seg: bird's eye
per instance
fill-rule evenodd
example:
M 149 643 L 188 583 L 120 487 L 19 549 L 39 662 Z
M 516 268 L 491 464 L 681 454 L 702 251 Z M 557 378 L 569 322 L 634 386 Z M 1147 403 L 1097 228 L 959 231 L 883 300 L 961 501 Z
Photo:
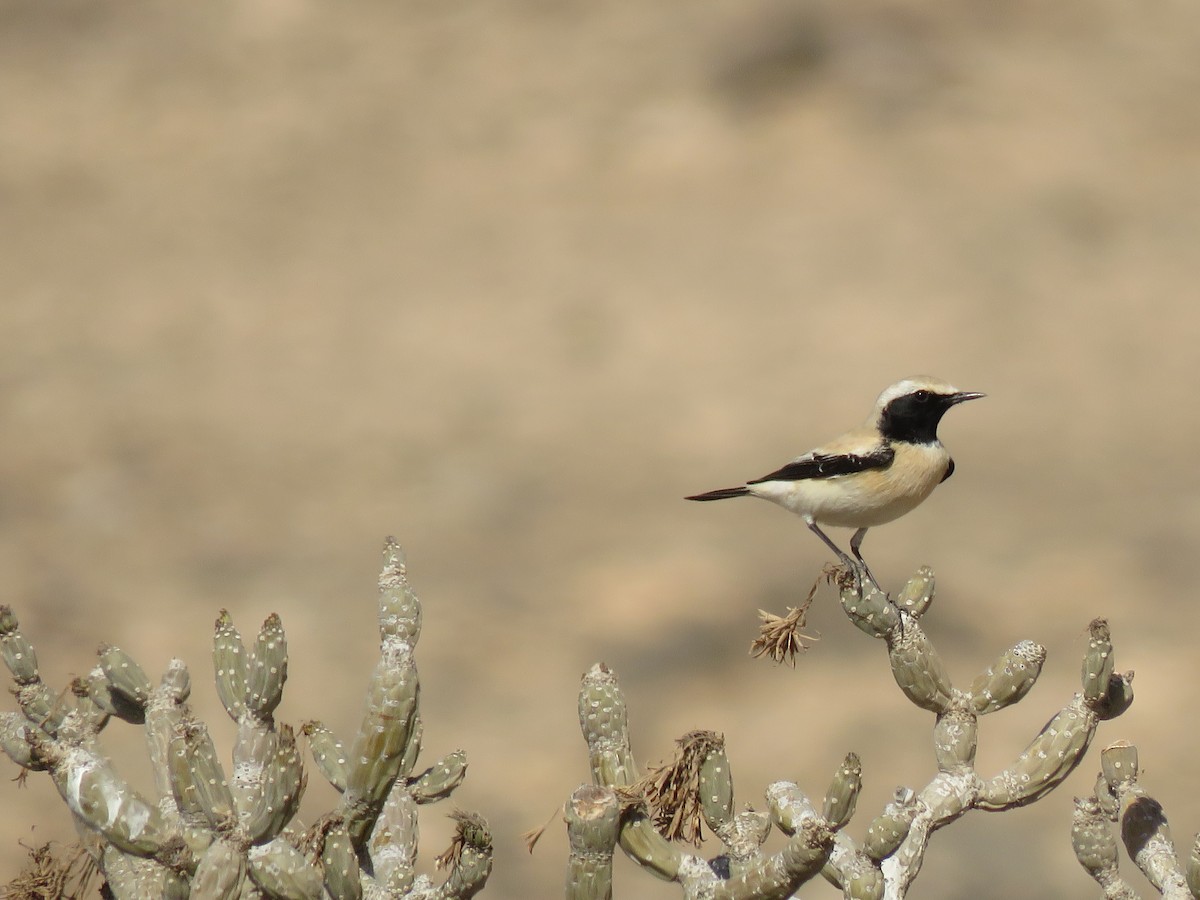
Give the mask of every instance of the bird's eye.
M 915 400 L 922 403 L 927 402 L 931 396 L 929 391 L 925 390 L 918 390 L 912 395 Z

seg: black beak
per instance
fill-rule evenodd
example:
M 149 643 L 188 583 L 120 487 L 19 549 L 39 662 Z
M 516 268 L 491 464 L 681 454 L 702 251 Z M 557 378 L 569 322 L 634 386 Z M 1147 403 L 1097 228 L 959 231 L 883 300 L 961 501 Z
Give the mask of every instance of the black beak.
M 979 392 L 967 392 L 963 391 L 950 395 L 947 399 L 947 405 L 952 406 L 964 402 L 985 397 L 986 394 Z

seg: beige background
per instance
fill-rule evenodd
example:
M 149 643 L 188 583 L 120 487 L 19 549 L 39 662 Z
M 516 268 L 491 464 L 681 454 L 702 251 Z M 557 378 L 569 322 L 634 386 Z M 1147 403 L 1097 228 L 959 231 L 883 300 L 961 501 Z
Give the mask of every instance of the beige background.
M 936 566 L 942 591 L 926 626 L 962 686 L 1008 645 L 1033 637 L 1050 649 L 1042 681 L 1020 706 L 982 722 L 980 770 L 999 771 L 1076 688 L 1089 618 L 1111 618 L 1120 668 L 1137 668 L 1137 704 L 1097 740 L 1132 739 L 1183 846 L 1200 824 L 1194 738 L 1200 478 L 1195 471 L 1200 187 L 1200 12 L 1192 3 L 1053 2 L 573 2 L 320 4 L 301 0 L 196 3 L 63 1 L 0 5 L 0 197 L 4 298 L 0 308 L 0 572 L 51 684 L 88 669 L 101 639 L 124 645 L 156 676 L 174 654 L 193 667 L 196 706 L 229 746 L 206 658 L 212 620 L 223 605 L 248 633 L 272 610 L 282 615 L 293 656 L 282 720 L 318 717 L 350 736 L 375 651 L 374 585 L 383 535 L 399 536 L 427 611 L 421 665 L 428 759 L 461 745 L 472 763 L 456 801 L 489 817 L 498 845 L 490 897 L 551 897 L 559 894 L 565 842 L 557 824 L 530 858 L 517 834 L 544 821 L 587 773 L 574 713 L 578 675 L 599 658 L 617 668 L 629 697 L 637 756 L 656 762 L 692 727 L 726 733 L 740 801 L 759 804 L 767 782 L 790 777 L 818 796 L 847 749 L 863 755 L 866 787 L 850 832 L 858 837 L 898 783 L 919 786 L 931 775 L 930 718 L 900 698 L 878 647 L 852 628 L 824 592 L 812 617 L 823 638 L 793 672 L 747 658 L 759 606 L 780 610 L 802 597 L 827 556 L 799 522 L 764 504 L 691 505 L 681 496 L 759 475 L 863 417 L 880 389 L 900 376 L 929 371 L 990 398 L 953 412 L 942 429 L 959 471 L 920 511 L 868 538 L 874 571 L 895 586 L 921 562 Z M 1098 896 L 1069 851 L 1070 796 L 1087 792 L 1099 763 L 1094 752 L 1064 788 L 1027 811 L 969 817 L 936 837 L 914 897 Z M 20 789 L 0 762 L 0 877 L 12 877 L 25 843 L 70 836 L 68 815 L 44 777 Z M 105 736 L 124 773 L 149 786 L 136 730 L 117 724 Z M 618 897 L 675 897 L 620 861 Z M 445 805 L 425 816 L 424 865 L 446 845 Z M 314 771 L 305 816 L 334 802 Z

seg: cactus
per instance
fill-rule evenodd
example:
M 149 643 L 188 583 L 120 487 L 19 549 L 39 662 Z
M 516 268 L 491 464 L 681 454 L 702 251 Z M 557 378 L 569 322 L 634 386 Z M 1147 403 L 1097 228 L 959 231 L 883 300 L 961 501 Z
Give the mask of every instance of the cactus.
M 885 642 L 892 677 L 908 701 L 933 714 L 933 751 L 938 773 L 921 789 L 903 788 L 870 823 L 861 842 L 847 833 L 862 783 L 862 763 L 850 752 L 839 766 L 821 804 L 813 803 L 794 782 L 777 782 L 766 789 L 767 814 L 749 811 L 733 816 L 733 783 L 721 736 L 695 731 L 680 739 L 675 761 L 640 778 L 630 747 L 626 707 L 614 673 L 600 662 L 583 676 L 578 706 L 594 784 L 577 789 L 566 812 L 572 851 L 566 890 L 568 900 L 610 895 L 611 876 L 601 867 L 583 865 L 578 848 L 586 848 L 592 860 L 605 861 L 616 844 L 641 867 L 682 887 L 685 898 L 785 898 L 818 872 L 850 898 L 903 898 L 921 869 L 931 835 L 971 810 L 1002 811 L 1033 803 L 1057 787 L 1081 762 L 1101 721 L 1120 715 L 1132 702 L 1131 674 L 1117 674 L 1107 622 L 1093 620 L 1082 668 L 1082 688 L 1005 769 L 988 778 L 975 771 L 978 719 L 1019 702 L 1034 685 L 1046 657 L 1043 646 L 1024 640 L 1005 652 L 964 690 L 957 688 L 919 621 L 930 608 L 936 588 L 932 571 L 922 567 L 894 600 L 866 578 L 844 569 L 831 571 L 845 614 L 860 631 Z M 1096 820 L 1124 808 L 1126 845 L 1136 844 L 1155 885 L 1173 886 L 1184 877 L 1159 859 L 1173 858 L 1160 809 L 1141 807 L 1138 816 L 1129 812 L 1136 783 L 1129 779 L 1130 763 L 1125 764 L 1103 812 L 1099 799 L 1087 804 L 1087 819 L 1077 824 L 1076 850 L 1091 872 L 1113 884 L 1115 848 L 1104 843 Z M 801 628 L 811 595 L 785 618 L 766 614 L 751 653 L 791 663 L 804 644 L 786 631 Z M 700 844 L 702 820 L 724 847 L 713 860 L 683 850 L 680 843 Z M 761 847 L 773 827 L 790 839 L 783 850 L 769 857 Z M 1200 885 L 1200 837 L 1189 870 Z
M 1160 896 L 1182 900 L 1200 897 L 1200 834 L 1196 834 L 1186 859 L 1179 859 L 1163 806 L 1140 786 L 1137 748 L 1128 742 L 1118 741 L 1101 750 L 1101 768 L 1092 797 L 1076 798 L 1071 835 L 1076 858 L 1103 890 L 1103 895 L 1111 900 L 1131 900 L 1139 895 L 1118 873 L 1119 851 L 1114 826 L 1118 825 L 1121 840 L 1129 857 Z
M 422 745 L 418 679 L 412 653 L 420 631 L 421 605 L 408 582 L 400 547 L 388 537 L 379 581 L 381 653 L 367 692 L 361 727 L 349 750 L 319 721 L 302 726 L 318 769 L 342 796 L 338 806 L 302 832 L 294 819 L 308 779 L 293 729 L 274 720 L 287 677 L 288 649 L 280 617 L 272 613 L 248 648 L 225 610 L 219 613 L 214 632 L 213 659 L 218 697 L 237 728 L 230 769 L 225 770 L 206 726 L 190 711 L 188 670 L 174 659 L 156 687 L 138 663 L 117 646 L 101 645 L 97 667 L 60 696 L 41 682 L 34 650 L 10 607 L 0 607 L 0 656 L 13 676 L 19 712 L 0 713 L 0 748 L 25 771 L 47 771 L 88 840 L 84 845 L 116 898 L 333 898 L 470 897 L 483 888 L 491 868 L 491 837 L 486 822 L 475 814 L 454 812 L 458 834 L 443 860 L 450 870 L 441 885 L 415 873 L 417 807 L 444 799 L 462 782 L 468 764 L 462 751 L 454 751 L 413 775 Z M 143 727 L 158 798 L 150 800 L 132 789 L 101 751 L 99 735 L 113 716 Z

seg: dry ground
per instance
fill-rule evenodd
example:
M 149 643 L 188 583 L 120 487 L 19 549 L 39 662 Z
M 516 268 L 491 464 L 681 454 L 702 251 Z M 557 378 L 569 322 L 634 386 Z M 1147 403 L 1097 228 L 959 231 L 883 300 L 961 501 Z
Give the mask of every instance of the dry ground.
M 902 375 L 929 371 L 991 396 L 951 414 L 942 430 L 959 472 L 924 508 L 867 540 L 874 571 L 895 585 L 921 562 L 937 568 L 942 590 L 926 625 L 961 684 L 1022 637 L 1043 641 L 1050 654 L 1041 683 L 1020 706 L 983 723 L 980 768 L 998 771 L 1076 688 L 1088 619 L 1110 617 L 1120 666 L 1137 668 L 1137 704 L 1098 740 L 1132 739 L 1184 845 L 1200 826 L 1194 737 L 1200 477 L 1195 468 L 1200 191 L 1200 8 L 1181 2 L 970 0 L 559 2 L 41 2 L 0 2 L 0 187 L 5 301 L 0 306 L 0 571 L 52 684 L 87 669 L 100 639 L 122 644 L 156 674 L 174 654 L 192 665 L 199 711 L 219 723 L 206 654 L 216 610 L 227 606 L 245 631 L 279 611 L 293 652 L 284 720 L 319 717 L 349 735 L 374 650 L 374 584 L 382 536 L 399 535 L 427 610 L 420 662 L 429 754 L 465 747 L 472 767 L 456 801 L 487 815 L 497 835 L 494 898 L 558 895 L 565 843 L 556 824 L 530 858 L 516 835 L 543 821 L 587 774 L 574 711 L 578 675 L 599 658 L 617 668 L 630 698 L 636 754 L 655 762 L 692 727 L 726 733 L 740 801 L 758 803 L 768 781 L 788 777 L 819 794 L 847 749 L 863 755 L 866 783 L 854 835 L 899 784 L 920 785 L 932 772 L 929 716 L 906 705 L 892 684 L 881 653 L 821 595 L 813 622 L 824 638 L 794 672 L 748 659 L 756 609 L 797 602 L 826 558 L 799 522 L 764 504 L 688 505 L 681 496 L 755 476 L 864 416 L 877 390 Z M 1097 896 L 1069 851 L 1070 796 L 1091 790 L 1094 754 L 1061 791 L 1026 811 L 968 818 L 936 837 L 915 897 Z M 25 843 L 71 834 L 67 814 L 44 778 L 1 786 L 0 879 L 12 877 Z M 114 727 L 110 740 L 123 771 L 148 784 L 132 728 Z M 674 897 L 622 863 L 618 897 Z M 449 833 L 438 808 L 426 820 L 426 865 Z M 314 775 L 310 814 L 333 801 Z

